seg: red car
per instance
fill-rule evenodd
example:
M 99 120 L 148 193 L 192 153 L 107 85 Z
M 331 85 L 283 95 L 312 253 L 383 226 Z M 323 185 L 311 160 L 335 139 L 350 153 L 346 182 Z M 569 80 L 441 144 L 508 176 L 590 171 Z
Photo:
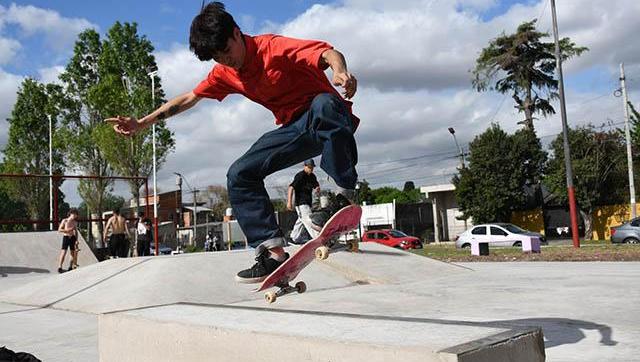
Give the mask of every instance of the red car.
M 370 242 L 375 242 L 392 247 L 404 249 L 404 250 L 411 249 L 419 249 L 423 247 L 422 242 L 417 238 L 406 234 L 398 230 L 383 229 L 385 230 L 370 230 L 365 233 L 361 241 Z

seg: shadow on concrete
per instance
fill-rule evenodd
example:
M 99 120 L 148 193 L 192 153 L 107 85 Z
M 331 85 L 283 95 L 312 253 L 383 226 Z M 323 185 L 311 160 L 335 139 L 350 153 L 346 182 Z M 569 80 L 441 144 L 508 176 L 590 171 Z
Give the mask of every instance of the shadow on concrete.
M 263 307 L 190 303 L 176 303 L 186 305 L 208 306 L 219 308 L 240 309 L 281 313 L 293 313 L 301 315 L 312 315 L 364 319 L 436 324 L 499 328 L 506 329 L 519 329 L 535 327 L 542 328 L 545 339 L 545 348 L 550 348 L 566 344 L 574 344 L 585 338 L 583 330 L 597 330 L 601 335 L 600 344 L 607 346 L 615 346 L 618 342 L 612 339 L 612 328 L 606 325 L 587 321 L 562 318 L 535 318 L 493 321 L 469 321 L 425 318 L 360 314 L 286 309 L 275 309 Z
M 380 255 L 391 256 L 395 256 L 404 257 L 412 255 L 408 252 L 404 252 L 404 253 L 397 251 L 388 251 L 390 252 L 385 251 L 365 250 L 361 250 L 357 253 L 364 254 Z
M 606 325 L 587 321 L 562 318 L 532 318 L 528 319 L 524 319 L 500 321 L 494 323 L 505 325 L 511 325 L 520 327 L 525 326 L 538 326 L 542 328 L 545 339 L 545 347 L 550 348 L 566 344 L 571 344 L 576 343 L 585 338 L 585 333 L 581 330 L 597 330 L 601 336 L 600 341 L 600 345 L 611 346 L 615 346 L 618 342 L 612 339 L 612 328 Z
M 50 271 L 46 269 L 38 268 L 21 267 L 9 266 L 0 266 L 0 277 L 6 277 L 10 274 L 17 274 L 40 273 L 50 273 Z

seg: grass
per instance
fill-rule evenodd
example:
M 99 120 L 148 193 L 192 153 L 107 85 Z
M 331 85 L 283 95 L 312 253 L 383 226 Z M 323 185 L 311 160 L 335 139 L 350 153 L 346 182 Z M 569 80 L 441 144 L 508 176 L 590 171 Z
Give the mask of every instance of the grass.
M 550 245 L 541 247 L 541 253 L 529 254 L 522 253 L 521 248 L 509 247 L 491 247 L 489 256 L 472 256 L 470 249 L 456 249 L 454 244 L 426 244 L 424 249 L 412 250 L 416 254 L 448 262 L 478 262 L 489 261 L 493 262 L 506 261 L 618 261 L 640 261 L 640 244 L 612 244 L 608 242 L 596 240 L 581 241 L 581 248 L 575 248 L 571 245 Z

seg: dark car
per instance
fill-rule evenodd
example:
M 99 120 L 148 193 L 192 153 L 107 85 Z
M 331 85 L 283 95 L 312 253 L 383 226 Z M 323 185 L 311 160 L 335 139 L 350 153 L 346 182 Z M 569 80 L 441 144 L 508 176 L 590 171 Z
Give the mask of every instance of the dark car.
M 165 245 L 160 245 L 159 248 L 159 255 L 171 255 L 173 249 Z M 151 255 L 155 255 L 155 245 L 152 243 L 150 246 L 150 253 Z
M 611 227 L 611 243 L 629 243 L 631 244 L 640 243 L 640 218 L 637 218 L 621 225 L 615 227 Z
M 375 242 L 392 247 L 404 249 L 419 249 L 423 247 L 422 242 L 417 238 L 406 234 L 399 230 L 387 229 L 381 230 L 368 230 L 363 236 L 362 241 L 367 242 Z

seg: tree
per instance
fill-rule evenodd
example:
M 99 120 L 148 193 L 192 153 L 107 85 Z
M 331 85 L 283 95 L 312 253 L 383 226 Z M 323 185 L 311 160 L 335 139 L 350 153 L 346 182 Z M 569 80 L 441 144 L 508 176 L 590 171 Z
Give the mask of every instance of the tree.
M 571 151 L 571 162 L 574 174 L 575 192 L 577 205 L 585 225 L 585 238 L 591 239 L 593 230 L 592 221 L 592 212 L 596 206 L 623 203 L 628 198 L 627 181 L 626 154 L 623 134 L 616 130 L 605 132 L 597 130 L 590 125 L 569 130 L 569 140 Z M 554 156 L 549 160 L 547 173 L 544 182 L 551 192 L 562 202 L 568 204 L 566 181 L 566 173 L 563 148 L 563 139 L 560 134 L 550 145 Z
M 469 148 L 470 152 L 468 167 L 460 170 L 460 175 L 454 176 L 453 182 L 456 188 L 455 193 L 458 204 L 464 218 L 472 218 L 474 223 L 499 222 L 509 222 L 512 211 L 523 208 L 527 200 L 526 186 L 530 185 L 540 179 L 540 171 L 546 157 L 531 130 L 524 130 L 514 135 L 510 136 L 496 124 L 492 124 L 485 132 L 474 139 Z M 536 146 L 540 151 L 535 150 Z
M 212 209 L 212 214 L 213 220 L 223 220 L 224 215 L 227 208 L 231 207 L 230 205 L 228 192 L 225 186 L 219 185 L 211 185 L 206 187 L 206 188 L 199 196 L 207 200 L 208 207 Z
M 3 180 L 0 184 L 0 219 L 4 220 L 15 219 L 27 219 L 27 214 L 24 203 L 13 200 L 9 193 Z M 26 227 L 23 225 L 18 225 L 4 224 L 0 226 L 0 232 L 25 231 Z M 0 165 L 0 169 L 4 173 L 3 165 Z
M 630 110 L 630 132 L 632 149 L 632 153 L 634 164 L 634 172 L 636 175 L 640 167 L 640 114 L 634 107 L 631 102 L 627 102 Z M 635 175 L 634 176 L 634 181 L 637 181 Z M 634 183 L 637 185 L 637 182 Z
M 59 86 L 51 84 L 44 85 L 30 78 L 26 78 L 18 91 L 18 96 L 10 117 L 6 120 L 10 123 L 8 141 L 4 151 L 4 172 L 10 173 L 40 175 L 49 174 L 49 154 L 48 150 L 49 128 L 49 118 L 55 128 L 58 122 L 58 117 L 62 112 L 58 103 L 62 91 Z M 21 178 L 4 180 L 5 189 L 12 199 L 23 204 L 26 209 L 28 217 L 32 219 L 49 219 L 49 180 L 45 178 Z M 54 132 L 52 140 L 53 144 L 53 174 L 60 174 L 64 167 L 63 158 L 64 145 Z M 33 225 L 37 229 L 46 225 Z
M 92 96 L 92 92 L 99 82 L 98 63 L 102 48 L 99 35 L 93 28 L 80 33 L 74 47 L 74 54 L 60 77 L 63 83 L 68 106 L 69 116 L 63 120 L 63 127 L 58 131 L 67 146 L 67 158 L 69 168 L 84 175 L 105 176 L 113 176 L 113 169 L 98 146 L 99 135 L 110 127 L 102 121 L 106 116 L 99 111 L 102 100 Z M 113 181 L 107 178 L 99 179 L 83 179 L 79 181 L 78 191 L 90 213 L 101 215 L 105 209 L 104 200 L 112 189 Z M 103 236 L 103 224 L 98 222 L 99 234 Z
M 473 76 L 472 83 L 474 88 L 478 91 L 495 90 L 503 94 L 511 93 L 518 111 L 525 114 L 524 124 L 527 129 L 533 130 L 534 114 L 539 113 L 545 116 L 556 113 L 550 102 L 558 97 L 557 91 L 558 83 L 553 76 L 556 69 L 555 50 L 555 44 L 551 42 L 544 42 L 540 40 L 550 35 L 537 31 L 535 27 L 537 20 L 533 19 L 518 26 L 516 33 L 508 35 L 503 34 L 490 42 L 488 47 L 484 48 L 476 61 L 476 66 L 472 71 Z M 559 41 L 562 61 L 566 60 L 574 56 L 578 56 L 589 49 L 585 47 L 578 47 L 568 38 L 564 38 Z M 499 73 L 506 75 L 496 80 Z
M 371 194 L 373 198 L 373 203 L 375 204 L 390 203 L 394 201 L 398 204 L 403 204 L 419 202 L 422 200 L 422 196 L 419 190 L 414 188 L 413 190 L 403 191 L 393 187 L 386 186 L 376 189 L 371 190 Z
M 122 113 L 138 117 L 148 114 L 163 102 L 164 95 L 159 77 L 155 76 L 155 104 L 152 105 L 151 80 L 147 74 L 152 69 L 156 69 L 152 43 L 145 37 L 137 35 L 137 24 L 122 23 L 116 22 L 108 32 L 106 41 L 102 42 L 102 47 L 98 60 L 98 82 L 89 90 L 89 99 L 102 119 Z M 95 140 L 104 156 L 116 172 L 124 176 L 140 176 L 147 177 L 151 174 L 153 167 L 152 157 L 153 153 L 151 128 L 138 132 L 134 136 L 125 138 L 115 134 L 111 127 L 98 127 L 95 131 Z M 162 165 L 175 145 L 172 132 L 167 129 L 164 122 L 156 122 L 156 146 L 157 166 Z M 130 180 L 129 185 L 137 207 L 143 180 Z

